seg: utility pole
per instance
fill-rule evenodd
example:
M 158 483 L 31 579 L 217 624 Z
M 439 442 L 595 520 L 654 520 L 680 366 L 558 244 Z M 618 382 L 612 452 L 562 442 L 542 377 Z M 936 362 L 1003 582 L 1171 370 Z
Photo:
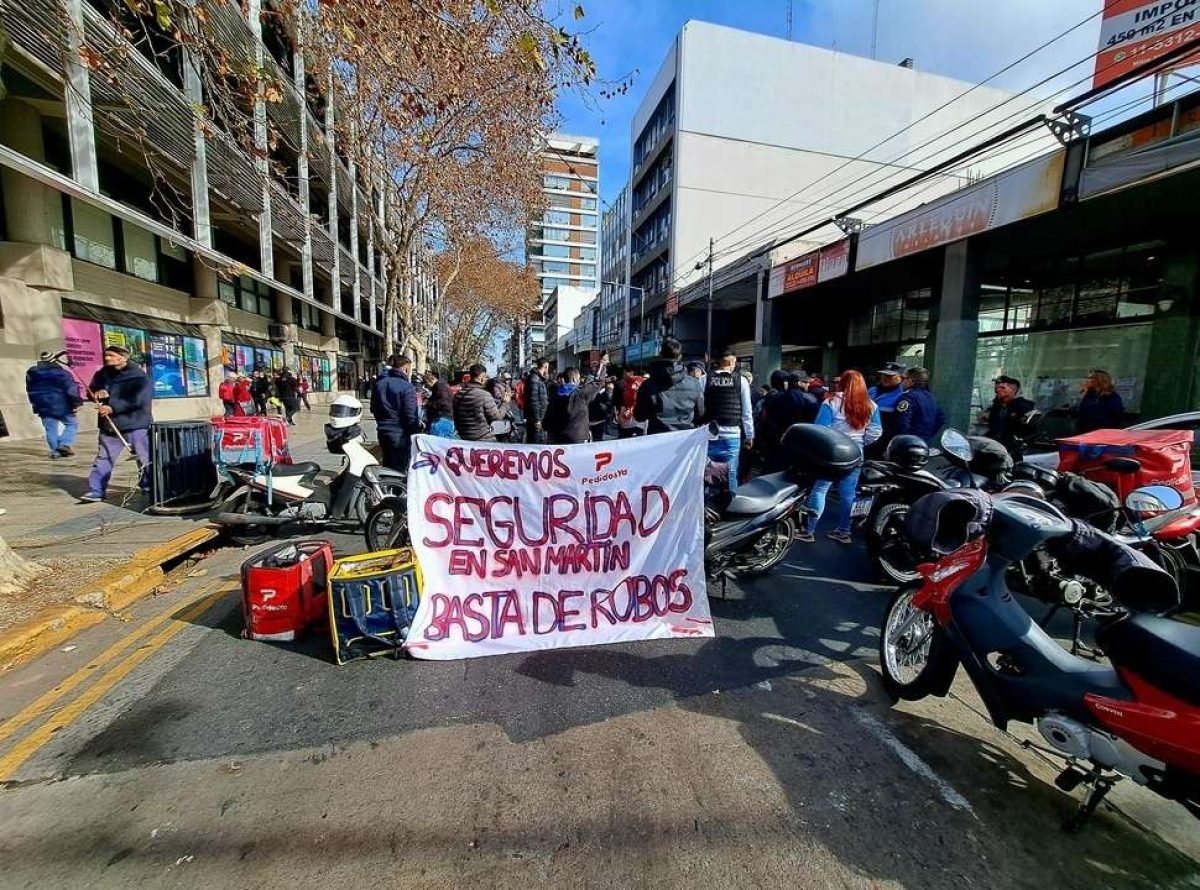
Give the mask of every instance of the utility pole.
M 786 23 L 786 39 L 791 42 L 792 36 L 793 7 L 792 0 L 787 0 L 786 6 L 787 10 Z
M 712 356 L 713 287 L 714 239 L 710 237 L 709 249 L 707 258 L 708 270 L 707 320 L 706 349 L 706 361 L 711 362 Z
M 880 4 L 881 0 L 874 0 L 873 9 L 872 39 L 871 44 L 871 59 L 877 59 L 877 49 L 878 27 Z

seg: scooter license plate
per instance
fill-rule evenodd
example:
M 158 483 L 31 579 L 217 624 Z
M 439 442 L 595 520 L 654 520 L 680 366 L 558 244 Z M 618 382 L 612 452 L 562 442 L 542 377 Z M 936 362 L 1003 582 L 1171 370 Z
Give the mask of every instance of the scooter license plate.
M 868 496 L 857 499 L 854 504 L 851 511 L 851 516 L 855 518 L 863 517 L 869 514 L 875 497 Z

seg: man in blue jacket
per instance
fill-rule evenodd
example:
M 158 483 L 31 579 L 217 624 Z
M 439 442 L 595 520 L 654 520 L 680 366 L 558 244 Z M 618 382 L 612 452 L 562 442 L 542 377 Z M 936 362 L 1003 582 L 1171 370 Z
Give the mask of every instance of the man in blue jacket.
M 73 447 L 78 427 L 76 413 L 82 403 L 78 384 L 64 366 L 70 362 L 65 351 L 41 353 L 37 364 L 28 369 L 26 375 L 26 388 L 33 412 L 42 420 L 51 460 L 75 454 Z
M 419 431 L 419 419 L 416 392 L 410 381 L 412 362 L 407 356 L 393 354 L 388 361 L 389 367 L 374 384 L 371 396 L 371 411 L 377 423 L 377 431 L 384 466 L 400 472 L 407 472 L 411 450 L 411 436 Z
M 894 429 L 894 435 L 909 434 L 918 436 L 927 442 L 931 442 L 936 435 L 945 425 L 945 416 L 936 399 L 929 389 L 930 375 L 927 369 L 918 367 L 907 370 L 904 386 L 905 392 L 896 403 Z
M 148 489 L 147 471 L 150 465 L 149 444 L 149 427 L 152 421 L 153 386 L 142 368 L 129 361 L 129 351 L 123 347 L 114 345 L 105 348 L 103 355 L 104 366 L 95 373 L 89 387 L 93 397 L 98 403 L 99 425 L 99 447 L 89 478 L 89 490 L 80 500 L 84 502 L 96 502 L 104 499 L 114 467 L 128 444 L 132 448 L 142 470 L 139 485 L 144 491 Z

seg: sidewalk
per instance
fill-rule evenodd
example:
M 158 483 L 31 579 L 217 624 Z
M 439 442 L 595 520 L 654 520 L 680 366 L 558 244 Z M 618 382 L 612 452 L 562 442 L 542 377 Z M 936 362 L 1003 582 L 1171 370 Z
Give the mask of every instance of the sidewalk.
M 0 507 L 8 511 L 0 517 L 0 536 L 20 555 L 47 569 L 28 588 L 15 594 L 0 590 L 0 631 L 27 620 L 46 607 L 71 603 L 112 573 L 118 573 L 140 553 L 155 552 L 192 531 L 196 540 L 203 540 L 202 530 L 209 527 L 208 515 L 165 517 L 144 514 L 148 499 L 137 490 L 137 469 L 132 459 L 121 463 L 114 473 L 107 502 L 100 504 L 80 504 L 77 498 L 85 492 L 94 453 L 94 433 L 80 435 L 76 456 L 49 461 L 42 440 L 0 441 L 0 457 L 6 470 L 0 477 Z M 324 447 L 325 411 L 319 408 L 314 413 L 302 412 L 290 434 L 295 460 L 314 459 L 326 466 L 335 463 Z

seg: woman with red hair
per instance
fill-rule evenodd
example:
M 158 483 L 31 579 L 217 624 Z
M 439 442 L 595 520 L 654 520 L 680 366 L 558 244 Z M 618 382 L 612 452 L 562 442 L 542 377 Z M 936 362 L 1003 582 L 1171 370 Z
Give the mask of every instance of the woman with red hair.
M 852 438 L 863 448 L 878 440 L 882 434 L 880 413 L 876 404 L 870 399 L 864 378 L 857 370 L 847 370 L 837 380 L 837 392 L 829 397 L 822 405 L 815 421 L 817 425 L 830 427 Z M 851 543 L 851 512 L 856 496 L 857 483 L 860 472 L 858 468 L 838 482 L 839 520 L 836 530 L 827 534 L 830 539 L 843 544 Z M 815 483 L 810 494 L 808 506 L 811 513 L 796 538 L 803 542 L 814 542 L 816 526 L 824 510 L 827 495 L 833 483 L 821 480 Z

